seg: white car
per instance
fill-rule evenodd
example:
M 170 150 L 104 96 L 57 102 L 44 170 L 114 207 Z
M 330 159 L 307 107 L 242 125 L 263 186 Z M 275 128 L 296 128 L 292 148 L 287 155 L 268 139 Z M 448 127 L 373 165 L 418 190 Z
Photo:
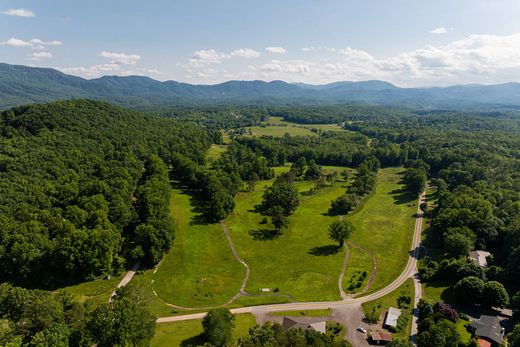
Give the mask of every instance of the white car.
M 358 327 L 357 330 L 358 331 L 365 334 L 367 333 L 367 330 L 362 327 Z

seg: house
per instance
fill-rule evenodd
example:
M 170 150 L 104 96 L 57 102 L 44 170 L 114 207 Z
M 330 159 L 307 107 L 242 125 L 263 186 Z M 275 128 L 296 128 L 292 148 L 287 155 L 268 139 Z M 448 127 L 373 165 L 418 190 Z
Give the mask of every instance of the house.
M 370 339 L 373 344 L 382 345 L 384 345 L 392 341 L 392 334 L 384 332 L 372 332 L 370 336 Z
M 402 313 L 401 310 L 393 307 L 390 307 L 387 312 L 384 323 L 384 327 L 391 328 L 396 328 L 398 319 Z
M 283 319 L 282 326 L 285 330 L 294 329 L 313 330 L 322 333 L 326 333 L 326 321 L 321 321 L 311 322 L 307 319 L 301 319 L 294 317 L 284 317 Z
M 499 318 L 495 316 L 482 315 L 479 320 L 473 320 L 470 325 L 475 329 L 475 334 L 482 342 L 478 341 L 480 346 L 489 346 L 498 345 L 502 342 L 504 334 L 504 328 L 501 326 Z
M 480 250 L 475 250 L 477 251 L 473 251 L 469 252 L 469 259 L 476 265 L 482 267 L 486 267 L 487 265 L 487 259 L 485 259 L 491 255 L 489 252 Z

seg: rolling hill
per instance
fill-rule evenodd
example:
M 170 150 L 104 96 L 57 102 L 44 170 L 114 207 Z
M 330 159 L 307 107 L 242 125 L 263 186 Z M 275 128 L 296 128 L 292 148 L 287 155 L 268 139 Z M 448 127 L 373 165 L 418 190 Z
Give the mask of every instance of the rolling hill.
M 419 88 L 401 88 L 385 81 L 337 82 L 324 85 L 292 84 L 281 81 L 230 81 L 214 85 L 196 85 L 172 81 L 161 82 L 144 76 L 106 76 L 89 80 L 65 74 L 57 70 L 0 63 L 0 110 L 17 105 L 75 98 L 88 98 L 106 101 L 134 108 L 161 106 L 175 104 L 204 103 L 255 103 L 278 104 L 311 104 L 355 102 L 384 105 L 401 105 L 421 108 L 436 107 L 450 107 L 480 105 L 497 105 L 520 106 L 520 84 L 512 83 L 493 85 L 463 85 L 447 87 Z

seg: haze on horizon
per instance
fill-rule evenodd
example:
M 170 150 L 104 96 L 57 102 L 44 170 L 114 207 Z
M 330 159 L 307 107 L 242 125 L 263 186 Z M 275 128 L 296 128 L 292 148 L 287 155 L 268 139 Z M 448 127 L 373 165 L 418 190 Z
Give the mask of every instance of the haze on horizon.
M 443 86 L 456 84 L 520 82 L 520 2 L 513 0 L 466 0 L 454 1 L 444 0 L 428 3 L 409 0 L 381 1 L 304 0 L 272 1 L 212 1 L 208 0 L 156 1 L 152 4 L 132 0 L 103 2 L 96 0 L 83 3 L 60 0 L 46 2 L 36 1 L 0 0 L 0 62 L 33 66 L 56 68 L 66 73 L 91 78 L 107 75 L 144 75 L 160 80 L 172 80 L 201 84 L 210 84 L 233 80 L 279 80 L 319 84 L 345 80 L 354 81 L 375 79 L 384 80 L 400 86 Z

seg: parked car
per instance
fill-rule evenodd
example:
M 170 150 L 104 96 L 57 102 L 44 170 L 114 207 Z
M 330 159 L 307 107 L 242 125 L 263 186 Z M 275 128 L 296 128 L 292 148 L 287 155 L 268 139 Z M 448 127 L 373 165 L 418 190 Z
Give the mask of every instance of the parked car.
M 367 333 L 367 330 L 362 327 L 358 327 L 357 330 L 358 331 L 365 334 Z

